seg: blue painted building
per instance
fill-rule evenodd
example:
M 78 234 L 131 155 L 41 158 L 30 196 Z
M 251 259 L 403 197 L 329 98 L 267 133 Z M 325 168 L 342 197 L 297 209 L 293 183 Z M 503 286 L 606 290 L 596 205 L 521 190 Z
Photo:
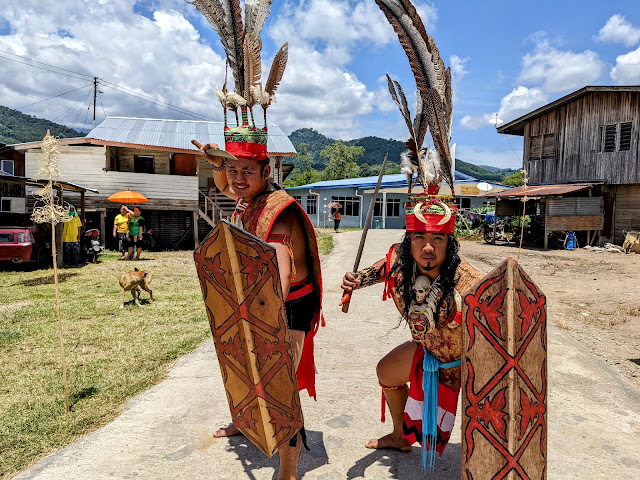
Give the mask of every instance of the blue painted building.
M 373 196 L 378 176 L 317 182 L 297 187 L 287 188 L 286 191 L 302 205 L 315 227 L 333 227 L 333 222 L 328 218 L 331 212 L 327 206 L 331 201 L 339 202 L 342 206 L 340 213 L 342 214 L 341 227 L 363 227 Z M 407 176 L 403 174 L 384 175 L 376 202 L 371 227 L 376 228 L 403 229 L 405 224 L 403 207 L 408 198 Z M 464 210 L 487 204 L 488 199 L 480 196 L 484 193 L 477 188 L 478 180 L 460 172 L 455 171 L 455 184 L 456 204 Z M 497 192 L 510 188 L 497 184 L 492 184 L 491 192 Z M 448 196 L 451 192 L 449 186 L 443 185 L 440 193 Z M 414 187 L 413 194 L 424 192 L 421 187 Z

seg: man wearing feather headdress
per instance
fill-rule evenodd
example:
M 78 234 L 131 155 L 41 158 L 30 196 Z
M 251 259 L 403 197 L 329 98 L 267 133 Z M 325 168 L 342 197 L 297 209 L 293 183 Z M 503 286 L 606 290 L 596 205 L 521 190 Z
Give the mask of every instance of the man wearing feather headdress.
M 225 147 L 223 151 L 214 144 L 201 145 L 194 141 L 213 168 L 214 183 L 221 192 L 236 201 L 236 208 L 231 220 L 235 224 L 275 247 L 281 283 L 299 390 L 305 389 L 315 398 L 315 369 L 313 355 L 313 338 L 322 320 L 321 307 L 322 286 L 318 249 L 313 226 L 301 206 L 283 190 L 269 182 L 270 168 L 267 152 L 267 127 L 266 110 L 274 100 L 274 94 L 285 68 L 289 46 L 284 44 L 276 54 L 264 90 L 261 83 L 261 29 L 270 11 L 271 0 L 245 0 L 245 27 L 242 26 L 240 0 L 193 0 L 192 4 L 206 16 L 221 38 L 235 82 L 235 92 L 227 92 L 226 85 L 216 93 L 224 109 L 224 126 Z M 289 444 L 279 449 L 280 463 L 279 479 L 295 479 L 301 445 L 305 442 L 304 427 Z M 259 103 L 264 111 L 264 127 L 257 127 L 252 108 Z M 231 424 L 215 432 L 214 436 L 223 437 L 241 433 Z M 236 126 L 231 128 L 227 123 L 228 110 L 235 112 Z
M 428 35 L 416 10 L 409 0 L 375 0 L 394 28 L 409 59 L 418 89 L 416 115 L 412 120 L 405 95 L 399 84 L 387 75 L 389 90 L 409 129 L 408 149 L 401 157 L 403 172 L 407 174 L 410 197 L 405 207 L 406 233 L 401 243 L 393 245 L 385 257 L 370 267 L 358 272 L 345 274 L 341 288 L 348 292 L 380 282 L 385 282 L 383 299 L 392 298 L 402 317 L 410 327 L 412 339 L 389 352 L 377 365 L 377 374 L 383 393 L 383 420 L 385 399 L 392 416 L 393 428 L 392 434 L 368 441 L 367 448 L 391 448 L 408 452 L 416 440 L 423 445 L 423 465 L 433 469 L 436 451 L 442 455 L 453 428 L 460 385 L 460 361 L 462 353 L 461 298 L 483 275 L 458 256 L 459 245 L 454 235 L 456 208 L 453 204 L 453 198 L 437 195 L 443 180 L 453 189 L 455 153 L 455 144 L 450 146 L 452 121 L 451 74 L 440 57 L 433 38 Z M 427 131 L 431 132 L 434 148 L 421 149 Z M 423 193 L 411 197 L 412 187 L 416 181 L 423 186 Z

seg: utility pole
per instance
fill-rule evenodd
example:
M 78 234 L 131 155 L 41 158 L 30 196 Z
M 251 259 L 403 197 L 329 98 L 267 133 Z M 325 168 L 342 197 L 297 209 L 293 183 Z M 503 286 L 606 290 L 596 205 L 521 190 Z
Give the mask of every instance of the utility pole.
M 96 112 L 96 101 L 98 90 L 98 77 L 94 77 L 94 88 L 93 109 L 93 128 L 95 128 Z

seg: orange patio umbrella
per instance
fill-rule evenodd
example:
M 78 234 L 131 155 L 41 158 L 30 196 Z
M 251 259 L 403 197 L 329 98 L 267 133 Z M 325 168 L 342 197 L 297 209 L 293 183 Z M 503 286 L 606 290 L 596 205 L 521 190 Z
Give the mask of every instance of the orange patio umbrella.
M 148 202 L 148 199 L 143 195 L 137 192 L 128 190 L 115 193 L 108 198 L 109 201 L 121 203 L 141 203 Z

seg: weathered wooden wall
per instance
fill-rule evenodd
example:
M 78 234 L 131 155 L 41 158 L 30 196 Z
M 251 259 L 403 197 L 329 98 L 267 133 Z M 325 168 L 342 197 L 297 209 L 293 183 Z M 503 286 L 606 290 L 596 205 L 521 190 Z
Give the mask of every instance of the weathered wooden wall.
M 606 180 L 610 184 L 627 184 L 640 183 L 640 166 L 639 143 L 640 121 L 640 92 L 592 92 L 529 122 L 524 128 L 524 163 L 529 175 L 529 179 L 531 184 L 560 183 L 575 181 Z M 601 126 L 631 121 L 632 125 L 631 149 L 627 151 L 601 152 Z M 531 160 L 532 148 L 531 137 L 544 136 L 553 137 L 554 142 L 545 144 L 541 151 L 541 159 Z M 534 141 L 533 150 L 541 148 Z
M 166 152 L 148 151 L 152 153 L 160 153 L 166 156 L 166 164 L 167 174 L 148 174 L 107 170 L 109 159 L 113 151 L 112 147 L 94 146 L 59 146 L 61 180 L 97 190 L 99 194 L 87 192 L 86 197 L 87 209 L 113 208 L 114 204 L 105 199 L 110 195 L 121 190 L 134 190 L 143 194 L 149 199 L 149 203 L 143 207 L 150 210 L 194 210 L 198 203 L 198 176 L 168 175 L 169 164 Z M 36 175 L 38 165 L 39 148 L 26 151 L 26 176 L 31 177 Z M 144 154 L 145 150 L 139 150 L 137 154 Z
M 154 172 L 155 174 L 164 175 L 170 175 L 170 152 L 164 151 L 137 149 L 131 148 L 120 147 L 116 148 L 117 168 L 120 172 L 134 172 L 134 156 L 153 156 Z
M 625 235 L 624 231 L 640 231 L 640 184 L 635 185 L 621 185 L 614 187 L 615 191 L 614 220 L 613 242 L 618 245 L 622 245 Z

